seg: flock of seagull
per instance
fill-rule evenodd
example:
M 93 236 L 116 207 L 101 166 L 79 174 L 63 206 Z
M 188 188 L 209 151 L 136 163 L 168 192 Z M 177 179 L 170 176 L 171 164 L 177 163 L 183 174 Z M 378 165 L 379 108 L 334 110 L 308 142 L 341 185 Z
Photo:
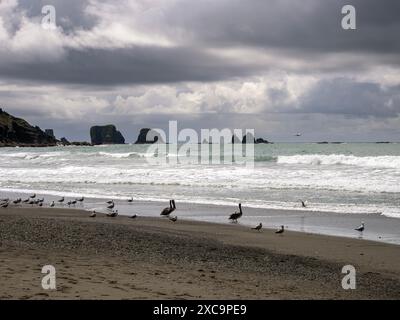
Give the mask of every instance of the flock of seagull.
M 36 194 L 32 194 L 32 195 L 25 199 L 19 198 L 11 201 L 9 198 L 0 199 L 0 208 L 6 208 L 12 204 L 16 205 L 21 204 L 27 204 L 29 205 L 43 207 L 44 202 L 44 198 L 37 198 Z M 178 220 L 178 216 L 170 216 L 176 209 L 175 200 L 169 200 L 169 207 L 164 208 L 161 212 L 159 216 L 167 217 L 170 221 L 175 222 Z M 114 218 L 118 216 L 118 210 L 114 209 L 115 208 L 115 204 L 114 200 L 106 201 L 106 205 L 107 213 L 104 214 L 108 217 Z M 84 197 L 73 199 L 66 202 L 65 196 L 56 201 L 60 206 L 65 204 L 69 207 L 74 206 L 78 203 L 83 203 L 85 199 Z M 242 204 L 238 203 L 239 211 L 236 211 L 230 215 L 228 219 L 233 223 L 237 223 L 242 216 L 243 215 Z M 354 229 L 355 230 L 361 233 L 365 230 L 365 225 L 363 221 L 360 226 Z M 279 229 L 274 232 L 277 234 L 283 234 L 285 230 L 284 225 L 281 225 Z M 260 232 L 263 226 L 261 222 L 255 227 L 250 229 Z M 94 209 L 91 213 L 89 217 L 92 218 L 96 218 L 98 211 L 97 213 Z M 299 200 L 303 208 L 307 207 L 306 202 L 307 201 Z M 49 206 L 52 208 L 56 206 L 55 201 L 52 201 Z M 132 219 L 136 219 L 138 217 L 136 213 L 129 217 Z M 130 203 L 134 202 L 132 197 L 126 201 Z

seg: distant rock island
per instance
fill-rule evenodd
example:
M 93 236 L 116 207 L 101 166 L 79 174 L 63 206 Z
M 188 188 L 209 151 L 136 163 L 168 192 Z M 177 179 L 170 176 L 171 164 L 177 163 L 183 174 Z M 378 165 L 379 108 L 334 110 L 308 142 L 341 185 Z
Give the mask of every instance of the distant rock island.
M 39 127 L 30 125 L 27 121 L 13 116 L 4 111 L 0 107 L 0 146 L 28 146 L 54 146 L 57 144 L 57 140 L 54 135 L 50 135 L 40 129 Z
M 242 140 L 235 135 L 232 136 L 232 140 L 231 141 L 233 144 L 238 143 L 242 143 L 244 144 L 248 142 L 246 141 L 253 141 L 254 144 L 274 144 L 271 142 L 262 138 L 258 138 L 256 139 L 252 134 L 248 134 L 243 136 Z
M 125 144 L 125 139 L 122 135 L 120 131 L 118 131 L 114 125 L 106 125 L 104 126 L 95 126 L 91 127 L 90 132 L 91 141 L 92 145 L 113 144 Z
M 135 143 L 136 144 L 151 144 L 155 143 L 159 141 L 161 142 L 162 141 L 160 136 L 159 135 L 155 130 L 148 128 L 142 128 L 139 133 L 139 135 Z M 147 140 L 147 137 L 149 133 L 154 138 L 151 140 Z

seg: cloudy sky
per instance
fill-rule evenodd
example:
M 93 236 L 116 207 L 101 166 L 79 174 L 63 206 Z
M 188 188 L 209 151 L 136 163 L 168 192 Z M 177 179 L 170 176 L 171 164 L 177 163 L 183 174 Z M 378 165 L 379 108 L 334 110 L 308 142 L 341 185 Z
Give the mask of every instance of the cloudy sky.
M 56 0 L 0 0 L 0 107 L 43 128 L 54 128 L 58 137 L 66 136 L 69 140 L 87 140 L 90 125 L 115 123 L 129 141 L 134 140 L 140 127 L 166 128 L 169 120 L 178 120 L 180 128 L 250 128 L 256 130 L 256 135 L 275 141 L 295 141 L 294 132 L 304 133 L 297 141 L 365 141 L 400 140 L 400 0 L 245 0 Z M 357 10 L 357 30 L 341 29 L 341 7 L 351 3 Z M 53 5 L 56 10 L 56 30 L 42 28 L 43 5 Z

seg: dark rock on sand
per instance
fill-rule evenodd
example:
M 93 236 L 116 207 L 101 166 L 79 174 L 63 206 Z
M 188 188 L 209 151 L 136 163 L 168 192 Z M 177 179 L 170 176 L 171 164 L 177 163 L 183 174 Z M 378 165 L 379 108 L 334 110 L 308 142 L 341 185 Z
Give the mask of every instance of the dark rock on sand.
M 17 118 L 11 115 L 4 111 L 0 107 L 0 146 L 30 146 L 34 147 L 41 146 L 56 146 L 57 140 L 54 135 L 50 135 L 43 131 L 37 126 L 33 126 L 23 119 Z
M 104 126 L 93 126 L 90 130 L 91 142 L 93 145 L 110 144 L 124 144 L 125 140 L 121 133 L 118 131 L 114 125 L 106 125 Z

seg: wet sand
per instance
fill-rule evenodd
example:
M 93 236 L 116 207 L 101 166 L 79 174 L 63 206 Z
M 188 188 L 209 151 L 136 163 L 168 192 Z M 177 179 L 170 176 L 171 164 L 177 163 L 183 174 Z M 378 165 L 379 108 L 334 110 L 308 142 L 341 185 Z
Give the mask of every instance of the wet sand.
M 267 229 L 257 232 L 241 225 L 223 224 L 179 220 L 175 223 L 163 218 L 140 217 L 133 219 L 126 217 L 108 218 L 101 214 L 94 218 L 89 218 L 89 212 L 77 210 L 14 207 L 0 210 L 0 299 L 265 299 L 400 299 L 400 246 L 379 242 L 286 231 L 283 235 L 276 235 L 273 230 Z M 52 292 L 41 288 L 41 267 L 50 264 L 56 268 L 57 289 Z M 353 264 L 357 271 L 357 290 L 344 290 L 341 285 L 343 265 Z

